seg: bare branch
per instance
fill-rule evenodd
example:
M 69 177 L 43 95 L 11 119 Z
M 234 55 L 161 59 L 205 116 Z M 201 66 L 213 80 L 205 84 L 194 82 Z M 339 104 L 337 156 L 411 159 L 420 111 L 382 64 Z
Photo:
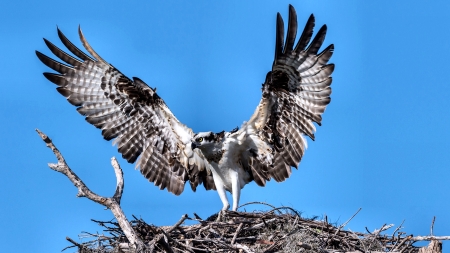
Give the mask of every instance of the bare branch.
M 67 176 L 72 183 L 77 187 L 78 191 L 77 197 L 85 197 L 106 207 L 111 210 L 119 224 L 120 227 L 133 247 L 139 250 L 144 249 L 145 246 L 141 239 L 137 236 L 131 225 L 128 221 L 119 204 L 124 186 L 123 173 L 115 158 L 112 158 L 112 164 L 116 174 L 117 180 L 117 185 L 115 193 L 112 198 L 108 198 L 100 196 L 91 191 L 77 175 L 70 169 L 61 153 L 55 146 L 50 138 L 38 129 L 36 129 L 37 132 L 42 139 L 53 152 L 58 160 L 58 164 L 49 164 L 50 168 Z
M 330 239 L 329 237 L 326 241 L 326 243 L 327 243 L 337 235 L 338 235 L 338 234 L 341 230 L 343 228 L 359 213 L 362 209 L 363 208 L 359 208 L 356 212 L 356 213 L 340 226 L 339 227 L 334 234 L 335 235 L 332 235 Z M 325 222 L 328 224 L 328 221 Z
M 387 224 L 389 225 L 384 224 L 380 229 L 376 229 L 371 233 L 377 235 L 383 231 L 387 230 L 394 226 L 394 224 Z
M 173 249 L 170 246 L 165 239 L 165 236 L 162 234 L 161 234 L 157 236 L 157 238 L 156 242 L 160 245 L 162 246 L 165 251 L 165 252 L 169 253 L 173 253 Z
M 397 245 L 396 245 L 392 251 L 395 251 L 399 249 L 404 243 L 412 238 L 412 235 L 410 235 L 406 237 Z
M 171 228 L 166 232 L 169 233 L 170 233 L 177 228 L 187 219 L 188 219 L 188 215 L 186 214 L 184 214 L 178 222 Z
M 362 210 L 362 208 L 359 208 L 357 212 L 350 218 L 344 223 L 339 227 L 340 229 L 344 227 Z
M 123 172 L 115 157 L 112 157 L 111 159 L 111 163 L 114 169 L 116 176 L 117 181 L 116 190 L 113 197 L 116 201 L 119 205 L 120 204 L 123 191 L 124 187 L 124 183 Z
M 450 240 L 450 236 L 416 236 L 411 238 L 412 241 L 423 241 L 440 240 Z
M 400 230 L 401 228 L 402 230 L 402 225 L 404 224 L 405 220 L 403 220 L 401 224 L 395 229 L 392 235 L 392 237 L 394 237 L 396 232 Z
M 430 231 L 430 235 L 433 236 L 433 232 L 435 219 L 437 217 L 434 216 L 431 224 Z
M 231 241 L 232 246 L 234 243 L 235 245 L 235 243 L 237 236 L 242 228 L 243 227 L 243 223 L 240 223 L 240 224 L 236 230 L 236 231 Z
M 84 247 L 80 244 L 76 242 L 69 237 L 66 237 L 66 240 L 70 242 L 76 246 L 80 248 Z
M 50 168 L 67 176 L 72 183 L 78 188 L 78 192 L 77 197 L 86 197 L 100 204 L 105 205 L 106 203 L 106 198 L 101 197 L 98 195 L 93 193 L 75 173 L 70 169 L 61 153 L 52 142 L 52 140 L 46 135 L 39 130 L 37 128 L 36 130 L 40 136 L 44 141 L 48 147 L 52 150 L 58 160 L 58 164 L 53 164 L 49 163 L 48 165 Z
M 243 204 L 237 208 L 245 207 L 243 206 L 254 204 L 259 204 L 268 206 L 274 209 L 276 208 L 276 207 L 267 203 L 263 202 L 259 202 L 255 201 L 256 202 L 250 202 Z

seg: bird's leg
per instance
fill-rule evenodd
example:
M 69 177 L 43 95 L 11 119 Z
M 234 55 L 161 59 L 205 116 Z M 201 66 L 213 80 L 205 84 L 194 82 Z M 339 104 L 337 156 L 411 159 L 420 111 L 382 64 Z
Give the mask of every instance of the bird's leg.
M 233 202 L 232 211 L 237 211 L 238 206 L 239 202 L 240 194 L 241 186 L 240 188 L 239 176 L 238 171 L 236 171 L 232 170 L 232 171 L 230 174 L 232 185 L 232 194 Z
M 222 217 L 224 212 L 229 209 L 230 205 L 227 198 L 226 193 L 225 187 L 224 186 L 220 180 L 215 180 L 216 188 L 220 198 L 223 204 L 223 206 L 222 210 L 220 210 L 217 217 L 216 222 L 220 222 L 222 221 Z
M 215 183 L 217 191 L 221 200 L 223 204 L 223 206 L 222 210 L 228 210 L 230 206 L 230 205 L 227 198 L 226 193 L 225 187 L 222 182 L 221 180 L 215 180 Z

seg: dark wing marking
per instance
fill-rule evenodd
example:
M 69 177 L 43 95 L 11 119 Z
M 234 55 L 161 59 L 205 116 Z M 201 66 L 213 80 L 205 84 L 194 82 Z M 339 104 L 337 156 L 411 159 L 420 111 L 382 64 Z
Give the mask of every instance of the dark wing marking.
M 246 143 L 248 152 L 242 155 L 242 164 L 253 174 L 253 178 L 257 184 L 263 186 L 268 179 L 273 178 L 278 182 L 283 181 L 291 175 L 291 167 L 297 167 L 302 157 L 307 145 L 303 135 L 307 135 L 314 140 L 315 127 L 314 122 L 321 126 L 322 114 L 330 102 L 331 86 L 332 79 L 331 75 L 334 69 L 334 64 L 327 64 L 332 55 L 334 48 L 332 44 L 319 53 L 318 52 L 325 38 L 327 27 L 322 26 L 310 44 L 315 21 L 314 16 L 310 16 L 296 46 L 294 47 L 297 28 L 297 16 L 294 8 L 289 5 L 289 20 L 286 39 L 284 41 L 284 23 L 279 12 L 277 18 L 275 52 L 275 57 L 271 71 L 267 74 L 263 89 L 262 99 L 255 112 L 249 121 L 244 124 L 242 128 L 236 135 L 246 133 L 251 141 Z
M 57 90 L 72 104 L 76 106 L 79 113 L 85 116 L 87 121 L 96 127 L 102 130 L 103 137 L 107 140 L 113 139 L 124 159 L 133 164 L 140 157 L 136 164 L 143 175 L 161 189 L 167 188 L 171 192 L 177 195 L 181 194 L 184 189 L 185 182 L 189 180 L 193 190 L 203 182 L 206 189 L 215 189 L 208 163 L 201 153 L 192 151 L 190 145 L 190 140 L 193 136 L 192 130 L 178 121 L 163 101 L 154 90 L 138 78 L 129 79 L 118 70 L 101 58 L 92 48 L 86 40 L 79 27 L 79 36 L 85 48 L 93 57 L 86 54 L 69 41 L 65 35 L 58 29 L 58 36 L 69 51 L 75 55 L 78 59 L 68 54 L 44 38 L 46 44 L 52 53 L 66 64 L 56 61 L 37 51 L 37 57 L 47 66 L 59 73 L 43 73 L 46 78 L 59 86 Z

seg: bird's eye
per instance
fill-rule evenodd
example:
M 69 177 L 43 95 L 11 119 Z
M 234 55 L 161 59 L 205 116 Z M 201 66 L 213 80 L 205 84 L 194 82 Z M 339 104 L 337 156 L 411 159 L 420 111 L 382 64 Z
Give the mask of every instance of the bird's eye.
M 200 137 L 196 139 L 196 142 L 202 142 L 203 141 L 203 137 Z

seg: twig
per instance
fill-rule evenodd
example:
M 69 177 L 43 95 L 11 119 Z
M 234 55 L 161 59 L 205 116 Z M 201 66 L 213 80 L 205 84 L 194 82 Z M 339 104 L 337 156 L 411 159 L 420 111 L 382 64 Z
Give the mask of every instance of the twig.
M 411 238 L 412 241 L 423 241 L 440 240 L 450 240 L 450 236 L 416 236 Z
M 334 234 L 331 238 L 327 238 L 326 242 L 324 243 L 328 243 L 329 241 L 329 239 L 333 239 L 340 231 L 343 228 L 359 213 L 362 209 L 363 208 L 359 208 L 353 216 L 352 216 L 345 222 L 340 226 L 338 228 Z
M 367 250 L 365 246 L 359 237 L 354 232 L 349 229 L 350 233 L 351 232 L 355 239 L 357 239 L 360 243 L 361 246 L 364 247 L 364 251 L 362 252 L 367 252 Z M 355 249 L 359 249 L 360 248 L 356 247 L 356 245 L 354 245 Z M 359 213 L 359 210 L 358 211 Z
M 264 220 L 263 218 L 263 222 L 255 225 L 251 227 L 246 228 L 246 230 L 250 230 L 257 229 L 264 226 L 268 226 L 266 225 L 269 224 L 273 222 L 277 221 L 277 218 L 273 218 L 269 220 Z
M 199 220 L 202 220 L 203 222 L 203 220 L 200 216 L 195 213 L 193 213 L 194 217 Z
M 281 215 L 281 211 L 279 210 L 286 209 L 291 210 L 293 212 L 299 217 L 301 217 L 301 215 L 294 209 L 290 207 L 287 207 L 283 206 L 281 207 L 275 208 L 269 211 L 270 214 L 270 212 L 279 211 Z
M 383 224 L 381 228 L 380 229 L 376 229 L 370 234 L 374 234 L 373 235 L 372 239 L 369 245 L 369 247 L 370 249 L 373 243 L 378 237 L 381 232 L 390 228 L 394 225 L 392 224 L 388 224 L 390 225 Z
M 245 206 L 253 204 L 259 204 L 268 206 L 274 209 L 276 208 L 276 207 L 267 203 L 263 202 L 259 202 L 255 201 L 257 202 L 250 202 L 243 204 L 242 205 L 238 207 L 238 209 Z
M 410 236 L 405 237 L 400 243 L 396 245 L 392 251 L 397 251 L 406 241 L 411 239 L 412 237 L 412 235 L 408 235 Z
M 164 250 L 168 253 L 173 253 L 173 249 L 170 246 L 165 239 L 165 235 L 163 234 L 159 236 L 158 235 L 159 239 L 157 241 L 158 244 L 162 246 Z
M 363 208 L 359 208 L 357 212 L 350 218 L 344 223 L 340 226 L 339 225 L 338 232 L 337 230 L 335 234 L 336 236 L 339 231 L 341 229 L 347 225 L 362 209 Z
M 70 248 L 77 247 L 76 245 L 70 245 L 66 247 L 61 250 L 61 252 L 66 250 Z
M 181 225 L 188 217 L 187 213 L 186 215 L 185 213 L 178 222 L 171 228 L 167 231 L 168 235 L 170 233 Z
M 70 242 L 76 246 L 80 249 L 84 248 L 82 247 L 84 246 L 76 242 L 72 239 L 70 237 L 66 237 L 66 240 Z
M 116 184 L 116 188 L 115 192 L 113 196 L 113 199 L 120 205 L 122 195 L 124 187 L 124 183 L 123 172 L 115 157 L 112 157 L 111 162 L 115 172 L 117 181 Z
M 374 234 L 376 235 L 374 236 L 378 236 L 381 232 L 389 229 L 394 226 L 394 224 L 390 224 L 388 225 L 384 224 L 380 229 L 376 229 L 371 233 Z
M 433 236 L 433 231 L 435 219 L 437 217 L 433 216 L 433 218 L 430 229 L 430 235 Z
M 405 220 L 403 220 L 401 224 L 395 229 L 392 235 L 392 237 L 394 237 L 396 232 L 400 230 L 401 229 L 403 224 L 404 224 Z
M 237 236 L 242 228 L 243 227 L 243 223 L 240 223 L 240 224 L 236 230 L 236 231 L 231 241 L 231 245 L 235 244 L 235 239 L 236 241 Z

